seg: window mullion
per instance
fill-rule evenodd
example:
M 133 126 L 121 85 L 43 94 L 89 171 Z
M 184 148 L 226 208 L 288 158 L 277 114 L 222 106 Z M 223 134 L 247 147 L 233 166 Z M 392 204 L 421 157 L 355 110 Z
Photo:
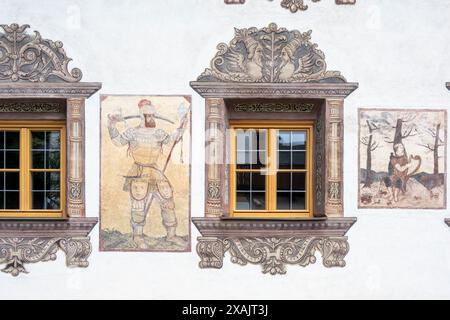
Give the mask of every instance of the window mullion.
M 277 185 L 276 181 L 277 177 L 277 129 L 269 129 L 269 159 L 270 159 L 269 164 L 268 172 L 269 176 L 269 186 L 268 191 L 270 199 L 269 202 L 269 210 L 274 212 L 277 208 Z
M 19 147 L 20 151 L 20 188 L 19 186 L 20 194 L 20 210 L 23 211 L 28 209 L 27 204 L 26 191 L 27 193 L 27 165 L 26 154 L 27 140 L 26 142 L 27 136 L 27 128 L 20 128 L 20 143 Z

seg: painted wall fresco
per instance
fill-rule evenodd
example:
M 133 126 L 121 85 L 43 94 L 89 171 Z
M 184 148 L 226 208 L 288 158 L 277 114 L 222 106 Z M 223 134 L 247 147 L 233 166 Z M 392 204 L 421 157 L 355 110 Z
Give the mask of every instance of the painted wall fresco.
M 101 204 L 100 251 L 190 251 L 190 200 L 191 98 L 186 96 L 101 96 Z
M 422 209 L 446 209 L 446 156 L 447 134 L 447 115 L 445 110 L 405 109 L 359 109 L 359 208 L 399 208 Z

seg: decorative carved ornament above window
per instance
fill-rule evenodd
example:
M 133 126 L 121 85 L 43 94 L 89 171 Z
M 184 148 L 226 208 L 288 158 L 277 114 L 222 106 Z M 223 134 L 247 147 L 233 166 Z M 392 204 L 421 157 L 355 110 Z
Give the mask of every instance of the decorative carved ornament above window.
M 235 112 L 256 112 L 279 113 L 308 113 L 313 111 L 315 106 L 313 103 L 281 103 L 276 102 L 272 103 L 242 103 L 236 104 L 233 108 Z
M 57 251 L 61 250 L 65 253 L 67 267 L 87 267 L 92 248 L 89 235 L 99 219 L 86 217 L 85 192 L 85 100 L 99 90 L 103 84 L 95 82 L 91 83 L 80 82 L 82 75 L 81 70 L 76 68 L 69 71 L 68 66 L 71 60 L 65 53 L 62 42 L 43 39 L 37 30 L 32 34 L 25 33 L 29 25 L 12 24 L 0 24 L 0 57 L 0 121 L 15 120 L 21 128 L 21 120 L 52 120 L 56 119 L 65 121 L 67 136 L 65 157 L 67 158 L 64 184 L 66 188 L 64 213 L 63 219 L 47 217 L 47 212 L 39 212 L 43 218 L 35 218 L 15 212 L 3 212 L 0 221 L 0 264 L 7 265 L 2 271 L 17 276 L 21 273 L 28 273 L 24 265 L 55 260 Z M 28 188 L 24 188 L 23 192 L 29 192 Z
M 0 34 L 0 82 L 69 82 L 71 83 L 80 81 L 82 77 L 81 69 L 75 68 L 70 71 L 68 69 L 68 64 L 72 59 L 68 58 L 66 54 L 61 41 L 55 41 L 43 39 L 38 31 L 34 31 L 34 35 L 30 35 L 25 32 L 29 25 L 24 25 L 13 24 L 9 25 L 0 25 L 4 32 Z
M 65 105 L 61 103 L 57 102 L 30 102 L 10 101 L 0 100 L 0 113 L 63 113 L 65 110 Z
M 227 45 L 223 43 L 218 45 L 218 52 L 211 63 L 211 67 L 204 72 L 197 80 L 201 82 L 226 82 L 249 83 L 346 83 L 345 78 L 337 71 L 327 71 L 324 53 L 318 49 L 318 45 L 311 42 L 311 31 L 303 33 L 297 30 L 290 31 L 284 28 L 280 28 L 272 22 L 268 27 L 260 29 L 254 28 L 235 29 L 235 38 Z
M 308 0 L 281 0 L 281 6 L 284 8 L 288 9 L 293 13 L 295 13 L 299 11 L 305 11 L 310 7 L 306 4 Z M 335 3 L 339 5 L 354 5 L 356 2 L 356 0 L 335 0 Z M 227 4 L 243 4 L 247 1 L 245 0 L 225 0 L 226 5 Z M 311 2 L 319 2 L 322 0 L 311 0 Z M 272 1 L 274 0 L 270 0 L 268 1 Z

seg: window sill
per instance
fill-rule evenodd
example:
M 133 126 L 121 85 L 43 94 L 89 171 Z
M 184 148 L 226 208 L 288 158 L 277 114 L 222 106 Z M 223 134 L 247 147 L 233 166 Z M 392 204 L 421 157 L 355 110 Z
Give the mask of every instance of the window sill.
M 357 220 L 356 218 L 325 218 L 283 219 L 263 219 L 241 218 L 224 217 L 222 218 L 192 218 L 193 222 L 203 237 L 227 237 L 231 236 L 242 237 L 247 237 L 251 236 L 255 237 L 292 236 L 316 236 L 339 237 L 344 237 Z

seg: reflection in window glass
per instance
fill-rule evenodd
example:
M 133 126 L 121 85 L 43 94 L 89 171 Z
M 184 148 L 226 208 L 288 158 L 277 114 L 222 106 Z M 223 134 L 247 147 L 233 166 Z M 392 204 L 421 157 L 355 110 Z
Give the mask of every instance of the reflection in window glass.
M 300 130 L 279 130 L 277 138 L 278 142 L 278 169 L 282 171 L 277 173 L 277 210 L 306 210 L 306 172 L 299 172 L 296 170 L 306 170 L 307 166 L 306 158 L 307 154 L 307 132 Z
M 59 170 L 61 166 L 60 159 L 61 138 L 60 131 L 34 131 L 32 134 L 32 169 L 40 170 L 32 172 L 31 182 L 32 184 L 32 209 L 37 210 L 57 210 L 61 209 L 60 189 L 60 174 Z
M 60 169 L 60 131 L 45 131 L 43 132 L 32 132 L 32 169 Z

